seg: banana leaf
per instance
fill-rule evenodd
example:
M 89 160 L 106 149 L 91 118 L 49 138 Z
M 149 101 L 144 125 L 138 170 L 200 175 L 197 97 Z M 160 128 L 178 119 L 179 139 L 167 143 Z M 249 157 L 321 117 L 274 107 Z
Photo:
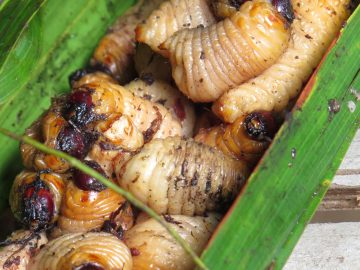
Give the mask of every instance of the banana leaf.
M 343 157 L 359 125 L 360 108 L 353 109 L 358 103 L 357 97 L 360 87 L 360 32 L 360 13 L 359 8 L 352 16 L 334 47 L 310 82 L 291 113 L 277 135 L 271 147 L 252 176 L 248 184 L 232 207 L 205 251 L 202 258 L 210 269 L 278 269 L 282 267 L 330 184 L 331 180 Z M 64 0 L 5 0 L 0 5 L 0 126 L 19 134 L 47 108 L 52 97 L 69 90 L 67 76 L 76 69 L 85 66 L 97 42 L 118 15 L 134 4 L 135 0 L 80 0 L 76 1 Z M 6 137 L 0 135 L 0 209 L 6 206 L 8 189 L 14 177 L 21 169 L 18 145 Z M 340 104 L 340 111 L 334 110 L 334 105 Z

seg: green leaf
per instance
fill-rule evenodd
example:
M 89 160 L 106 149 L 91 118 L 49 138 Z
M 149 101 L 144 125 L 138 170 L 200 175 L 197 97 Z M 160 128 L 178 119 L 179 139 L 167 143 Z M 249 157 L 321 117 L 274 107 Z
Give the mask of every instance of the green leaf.
M 77 69 L 85 66 L 99 40 L 103 36 L 107 29 L 115 19 L 137 1 L 133 0 L 87 0 L 67 1 L 53 0 L 49 1 L 43 0 L 18 0 L 3 2 L 0 7 L 0 121 L 0 126 L 22 134 L 24 129 L 28 126 L 50 105 L 50 98 L 69 90 L 67 78 L 70 73 Z M 0 167 L 0 211 L 6 204 L 9 186 L 21 168 L 18 144 L 5 137 L 0 137 L 0 156 L 2 161 Z
M 236 269 L 281 269 L 331 183 L 333 177 L 341 162 L 360 123 L 360 107 L 354 91 L 360 92 L 360 16 L 359 7 L 347 24 L 335 46 L 328 55 L 325 61 L 318 72 L 309 83 L 293 110 L 277 135 L 271 147 L 255 172 L 251 177 L 248 184 L 228 214 L 221 227 L 203 255 L 204 262 L 213 270 Z M 340 110 L 337 114 L 329 112 L 329 103 L 335 100 L 341 105 Z M 352 113 L 348 107 L 349 102 L 354 102 L 358 107 Z

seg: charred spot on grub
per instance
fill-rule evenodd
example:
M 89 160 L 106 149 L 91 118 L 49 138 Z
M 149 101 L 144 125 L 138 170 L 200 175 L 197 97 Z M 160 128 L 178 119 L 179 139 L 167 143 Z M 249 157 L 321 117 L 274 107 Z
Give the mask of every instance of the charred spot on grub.
M 108 220 L 105 221 L 101 229 L 101 231 L 107 232 L 112 234 L 118 238 L 118 239 L 123 240 L 124 236 L 124 229 L 122 226 L 121 221 L 121 217 L 122 213 L 128 211 L 130 207 L 130 205 L 127 201 L 120 205 L 120 206 L 117 210 L 111 213 Z M 119 218 L 120 216 L 120 220 L 116 220 Z
M 47 228 L 52 219 L 54 214 L 55 208 L 54 200 L 49 188 L 41 179 L 39 173 L 35 181 L 29 184 L 25 185 L 21 187 L 21 199 L 22 197 L 21 206 L 22 212 L 21 218 L 21 222 L 25 225 L 36 230 L 37 229 L 42 229 Z
M 229 5 L 237 10 L 239 10 L 242 4 L 248 1 L 249 0 L 229 0 Z
M 113 74 L 110 67 L 104 63 L 96 62 L 96 63 L 92 65 L 93 66 L 87 68 L 89 71 L 89 73 L 95 73 L 93 72 L 99 71 L 107 74 L 108 75 L 113 76 Z
M 93 177 L 77 169 L 75 169 L 73 174 L 74 178 L 74 182 L 77 187 L 83 190 L 88 191 L 93 191 L 100 192 L 106 189 L 107 187 Z M 101 167 L 97 162 L 93 161 L 84 161 L 84 164 L 90 167 L 98 172 L 105 177 L 106 177 L 105 173 Z
M 185 120 L 186 116 L 186 114 L 184 106 L 181 99 L 179 98 L 178 97 L 175 101 L 174 107 L 173 108 L 176 115 L 178 119 L 182 122 Z
M 94 143 L 97 140 L 98 136 L 96 133 L 93 133 L 79 130 L 79 129 L 72 125 L 68 125 L 63 128 L 58 135 L 56 149 L 60 150 L 70 155 L 79 159 L 83 159 L 87 154 Z
M 13 256 L 8 259 L 7 259 L 3 265 L 3 269 L 13 269 L 11 268 L 13 265 L 18 266 L 20 265 L 20 258 L 21 260 L 20 256 L 14 256 L 13 258 Z
M 131 255 L 134 257 L 135 256 L 139 256 L 140 255 L 140 251 L 138 249 L 134 248 L 130 248 Z
M 157 117 L 151 122 L 150 126 L 147 130 L 143 132 L 144 142 L 145 143 L 147 143 L 152 140 L 153 137 L 157 132 L 159 130 L 163 119 L 161 114 L 159 111 L 158 107 L 155 106 L 153 107 L 156 111 Z
M 77 70 L 69 75 L 69 78 L 68 76 L 70 86 L 72 87 L 74 84 L 75 83 L 85 76 L 90 73 L 88 69 L 81 69 Z
M 73 268 L 75 270 L 105 270 L 105 268 L 104 268 L 99 264 L 91 262 L 87 263 L 85 263 L 80 265 Z
M 164 218 L 166 222 L 176 225 L 180 225 L 182 223 L 178 221 L 177 221 L 170 215 L 163 215 Z
M 272 0 L 272 3 L 273 5 L 276 9 L 287 21 L 287 22 L 291 24 L 295 18 L 295 17 L 292 5 L 290 0 Z
M 146 83 L 147 85 L 151 86 L 154 82 L 155 80 L 152 73 L 145 73 L 141 74 L 141 75 L 140 79 Z
M 249 137 L 256 140 L 261 141 L 266 140 L 266 138 L 272 138 L 274 135 L 276 131 L 276 126 L 274 118 L 270 112 L 266 112 L 265 111 L 261 112 L 254 112 L 248 115 L 245 119 L 244 123 L 246 132 Z
M 190 183 L 192 187 L 193 186 L 196 186 L 198 184 L 198 180 L 199 176 L 198 172 L 196 171 L 193 176 Z
M 64 118 L 78 127 L 82 127 L 98 119 L 97 115 L 93 111 L 94 105 L 92 101 L 91 92 L 86 89 L 79 89 L 68 96 L 67 101 L 64 106 L 62 113 Z

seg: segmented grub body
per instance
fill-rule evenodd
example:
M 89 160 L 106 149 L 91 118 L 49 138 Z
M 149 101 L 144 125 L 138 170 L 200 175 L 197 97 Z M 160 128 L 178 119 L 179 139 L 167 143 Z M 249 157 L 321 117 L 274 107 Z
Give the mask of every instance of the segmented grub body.
M 205 27 L 214 23 L 215 19 L 210 9 L 208 0 L 172 0 L 162 3 L 158 9 L 154 10 L 144 23 L 140 24 L 136 29 L 136 40 L 139 42 L 145 43 L 151 47 L 156 52 L 161 52 L 159 49 L 159 45 L 176 32 L 182 29 L 186 28 Z
M 113 76 L 117 80 L 122 83 L 127 82 L 135 75 L 133 56 L 135 52 L 135 30 L 136 26 L 148 17 L 150 13 L 161 3 L 165 0 L 144 0 L 139 2 L 136 6 L 131 9 L 124 15 L 119 18 L 109 30 L 108 34 L 105 35 L 99 43 L 95 51 L 91 60 L 91 65 L 96 69 L 107 72 Z
M 305 0 L 292 0 L 291 2 L 295 12 L 295 18 L 291 26 L 291 36 L 288 48 L 286 50 L 274 64 L 257 77 L 229 91 L 216 101 L 213 106 L 213 111 L 226 122 L 233 122 L 240 116 L 256 110 L 279 111 L 283 110 L 288 104 L 289 100 L 297 96 L 310 76 L 328 47 L 330 43 L 335 37 L 349 13 L 349 0 L 321 0 L 317 1 Z
M 181 124 L 182 130 L 182 135 L 186 137 L 191 137 L 193 133 L 193 130 L 195 122 L 195 113 L 194 109 L 193 104 L 176 89 L 169 84 L 163 81 L 158 80 L 150 81 L 137 79 L 123 87 L 135 94 L 135 95 L 156 103 L 161 104 L 169 110 L 172 114 L 174 118 L 178 120 Z
M 108 233 L 98 232 L 90 232 L 88 233 L 70 233 L 50 241 L 46 246 L 42 248 L 39 254 L 32 259 L 29 265 L 29 270 L 46 270 L 50 269 L 55 270 L 91 269 L 122 270 L 132 270 L 132 262 L 131 253 L 124 243 L 114 236 Z
M 57 221 L 59 214 L 60 206 L 63 195 L 65 191 L 65 187 L 69 177 L 70 176 L 47 172 L 42 172 L 22 171 L 14 180 L 10 193 L 9 200 L 11 209 L 15 217 L 27 228 L 38 229 L 48 228 Z
M 162 44 L 163 54 L 169 56 L 172 66 L 172 72 L 174 80 L 181 91 L 195 102 L 210 102 L 215 100 L 226 91 L 253 77 L 258 75 L 273 64 L 284 51 L 287 46 L 289 38 L 289 29 L 286 21 L 269 2 L 262 0 L 247 1 L 234 15 L 208 27 L 182 30 L 176 33 Z
M 101 191 L 83 190 L 79 188 L 71 181 L 67 186 L 61 205 L 60 213 L 58 221 L 58 228 L 54 231 L 53 236 L 56 236 L 68 233 L 81 232 L 87 232 L 96 229 L 100 229 L 103 225 L 105 221 L 109 219 L 111 214 L 119 209 L 126 201 L 122 196 L 108 188 Z M 118 217 L 125 230 L 131 227 L 133 222 L 133 215 L 130 207 L 126 212 L 122 212 L 121 216 Z
M 243 162 L 235 160 L 208 146 L 196 142 L 192 140 L 183 140 L 179 137 L 170 137 L 165 139 L 156 139 L 145 145 L 140 152 L 133 157 L 125 164 L 115 164 L 117 180 L 122 187 L 131 192 L 139 199 L 153 208 L 156 212 L 161 213 L 192 215 L 203 215 L 206 211 L 219 210 L 225 210 L 224 206 L 236 196 L 243 185 L 248 175 L 247 167 Z
M 136 256 L 133 257 L 133 268 L 139 270 L 155 269 L 178 270 L 189 270 L 194 269 L 194 263 L 191 258 L 166 230 L 166 229 L 153 219 L 148 219 L 136 225 L 131 229 L 125 233 L 125 241 L 129 248 L 136 252 Z M 192 217 L 177 215 L 167 215 L 164 218 L 173 229 L 178 232 L 181 236 L 192 248 L 199 256 L 215 228 L 220 220 L 220 216 L 216 214 L 211 213 L 206 217 L 200 217 L 198 216 Z
M 25 132 L 26 136 L 44 143 L 48 147 L 56 149 L 58 145 L 57 144 L 57 140 L 59 135 L 61 131 L 67 124 L 66 120 L 61 116 L 58 105 L 54 102 L 53 106 L 38 120 L 31 125 Z M 62 173 L 67 171 L 70 167 L 68 163 L 64 160 L 55 156 L 44 153 L 38 150 L 34 147 L 25 143 L 21 143 L 20 148 L 23 163 L 27 169 L 43 170 L 50 169 L 56 172 Z
M 140 132 L 144 133 L 144 140 L 147 141 L 153 138 L 181 135 L 181 126 L 180 124 L 165 107 L 160 104 L 156 104 L 136 96 L 132 93 L 119 85 L 114 84 L 104 81 L 82 85 L 80 88 L 75 89 L 74 91 L 84 91 L 90 93 L 94 107 L 94 112 L 99 115 L 107 115 L 113 113 L 118 113 L 128 116 Z

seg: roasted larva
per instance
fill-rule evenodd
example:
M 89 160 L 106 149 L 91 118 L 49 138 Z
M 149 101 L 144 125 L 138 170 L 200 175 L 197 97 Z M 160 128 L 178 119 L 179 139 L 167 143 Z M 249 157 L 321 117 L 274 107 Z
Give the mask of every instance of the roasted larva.
M 45 232 L 37 233 L 27 230 L 20 230 L 12 233 L 5 241 L 0 244 L 0 268 L 7 270 L 27 270 L 28 264 L 31 258 L 37 254 L 42 246 L 48 242 Z
M 156 104 L 136 96 L 121 86 L 104 81 L 82 85 L 80 88 L 74 89 L 74 92 L 81 92 L 88 93 L 91 97 L 94 112 L 98 115 L 102 115 L 112 113 L 118 113 L 126 115 L 130 118 L 139 131 L 144 132 L 145 141 L 148 141 L 152 138 L 181 135 L 181 125 L 172 115 L 167 109 L 160 104 Z
M 42 171 L 38 172 L 22 171 L 16 178 L 12 186 L 10 193 L 9 201 L 11 209 L 14 215 L 25 227 L 36 230 L 47 228 L 56 222 L 58 218 L 61 200 L 65 190 L 65 186 L 68 180 L 68 175 L 64 175 Z
M 271 139 L 275 132 L 276 126 L 273 116 L 268 112 L 255 112 L 245 116 L 238 118 L 233 124 L 225 125 L 224 124 L 219 126 L 201 130 L 195 137 L 196 141 L 215 147 L 231 157 L 243 160 L 251 165 L 255 165 L 269 145 L 270 145 Z
M 132 259 L 130 251 L 123 242 L 116 237 L 108 233 L 97 232 L 84 233 L 86 234 L 76 233 L 67 234 L 51 241 L 32 259 L 29 265 L 29 270 L 79 270 L 94 269 L 98 270 L 102 269 L 111 270 L 132 270 Z
M 233 122 L 240 116 L 257 110 L 278 111 L 282 110 L 287 106 L 289 99 L 296 97 L 320 60 L 330 43 L 335 37 L 342 25 L 344 21 L 349 15 L 349 0 L 321 0 L 317 1 L 307 0 L 291 0 L 295 13 L 295 19 L 291 26 L 291 37 L 289 45 L 287 49 L 280 57 L 276 63 L 257 77 L 233 89 L 226 93 L 213 104 L 213 111 L 226 122 Z
M 62 130 L 67 124 L 66 120 L 63 118 L 57 108 L 56 109 L 57 105 L 54 105 L 49 111 L 44 114 L 42 118 L 34 123 L 26 130 L 25 135 L 42 142 L 49 147 L 53 148 L 57 148 L 58 144 L 58 138 Z M 43 170 L 50 169 L 56 172 L 66 172 L 70 168 L 69 164 L 65 161 L 55 156 L 46 154 L 27 144 L 21 143 L 20 149 L 22 157 L 23 163 L 27 169 Z
M 181 124 L 182 128 L 182 135 L 186 137 L 192 137 L 195 121 L 195 113 L 193 105 L 187 98 L 182 95 L 182 93 L 168 83 L 158 80 L 149 81 L 144 79 L 136 79 L 123 87 L 133 93 L 137 96 L 144 98 L 156 103 L 164 105 L 172 114 L 174 118 L 178 120 Z
M 171 270 L 190 270 L 194 268 L 194 263 L 191 258 L 165 229 L 158 222 L 153 219 L 149 219 L 140 222 L 131 229 L 125 233 L 125 242 L 130 249 L 137 255 L 133 257 L 133 269 L 140 270 L 154 269 Z M 165 215 L 164 218 L 172 228 L 176 230 L 181 236 L 193 249 L 197 254 L 201 253 L 220 219 L 220 215 L 211 213 L 206 217 L 190 217 L 178 215 Z
M 225 210 L 226 206 L 237 194 L 245 182 L 249 172 L 246 165 L 241 161 L 233 159 L 210 147 L 191 140 L 184 140 L 179 137 L 171 137 L 164 139 L 156 139 L 145 145 L 141 151 L 124 164 L 115 164 L 117 180 L 121 187 L 133 193 L 138 199 L 147 204 L 158 213 L 164 214 L 203 215 L 206 211 Z
M 91 60 L 91 64 L 94 68 L 108 73 L 121 83 L 127 82 L 135 76 L 135 72 L 133 58 L 135 51 L 135 29 L 137 25 L 147 18 L 149 14 L 165 0 L 141 0 L 137 5 L 124 15 L 120 17 L 110 29 L 108 34 L 103 37 L 93 55 Z
M 164 41 L 178 31 L 185 28 L 205 27 L 214 23 L 215 19 L 210 9 L 208 0 L 172 0 L 162 3 L 158 9 L 154 10 L 146 20 L 136 28 L 136 40 L 139 42 L 145 43 L 151 47 L 156 52 L 160 52 L 159 47 Z
M 226 91 L 253 77 L 258 75 L 273 64 L 286 49 L 290 34 L 288 22 L 277 12 L 275 7 L 266 0 L 255 0 L 247 2 L 241 6 L 240 10 L 230 17 L 208 27 L 192 29 L 185 29 L 174 34 L 161 45 L 162 53 L 171 59 L 173 77 L 180 90 L 191 99 L 196 102 L 210 102 L 215 100 Z
M 89 183 L 82 183 L 89 180 L 80 179 L 82 178 L 78 175 L 78 179 L 74 179 L 75 183 L 71 182 L 67 185 L 66 191 L 62 201 L 58 223 L 58 228 L 53 232 L 53 236 L 55 236 L 72 232 L 86 232 L 101 228 L 106 220 L 108 220 L 111 214 L 121 208 L 126 202 L 122 196 L 106 187 L 95 190 L 93 187 L 89 187 Z M 123 229 L 127 229 L 131 227 L 133 222 L 133 216 L 131 208 L 128 208 L 126 212 L 122 212 L 118 218 L 119 222 L 123 225 Z M 83 188 L 87 186 L 89 188 Z

